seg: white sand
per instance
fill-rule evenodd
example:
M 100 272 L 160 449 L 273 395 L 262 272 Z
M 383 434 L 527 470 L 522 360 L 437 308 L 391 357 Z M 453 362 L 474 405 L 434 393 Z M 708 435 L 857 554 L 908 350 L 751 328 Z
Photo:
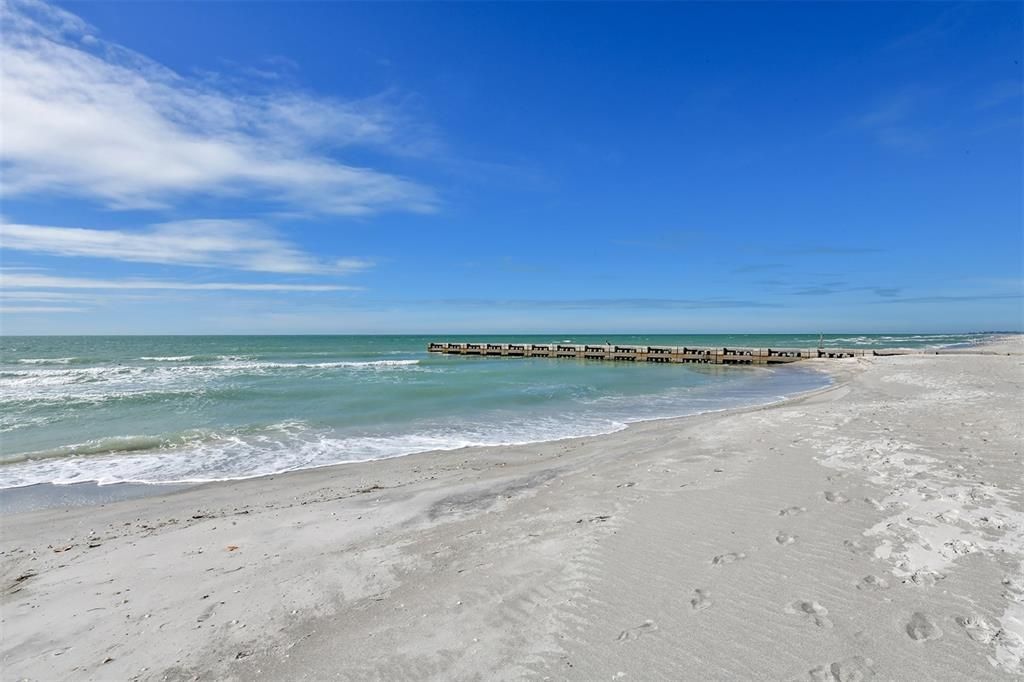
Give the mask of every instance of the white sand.
M 1018 354 L 917 356 L 810 362 L 837 375 L 836 388 L 771 408 L 641 424 L 608 436 L 508 448 L 465 449 L 196 488 L 164 496 L 84 508 L 23 513 L 4 519 L 1 552 L 4 679 L 610 679 L 1004 679 L 1024 674 L 1024 409 L 1024 357 Z M 997 350 L 1020 353 L 1019 336 Z

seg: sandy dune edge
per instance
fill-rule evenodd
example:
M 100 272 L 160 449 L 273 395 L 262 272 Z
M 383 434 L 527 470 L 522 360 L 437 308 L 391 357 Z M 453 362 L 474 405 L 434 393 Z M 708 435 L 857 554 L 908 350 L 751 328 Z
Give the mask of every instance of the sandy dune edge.
M 776 407 L 637 425 L 608 436 L 509 448 L 466 449 L 196 488 L 181 493 L 96 507 L 20 514 L 4 519 L 0 556 L 4 592 L 2 650 L 5 678 L 62 679 L 478 679 L 859 679 L 1003 679 L 1024 673 L 1024 493 L 1022 457 L 1024 361 L 1019 355 L 874 358 L 820 363 L 841 381 L 836 388 Z

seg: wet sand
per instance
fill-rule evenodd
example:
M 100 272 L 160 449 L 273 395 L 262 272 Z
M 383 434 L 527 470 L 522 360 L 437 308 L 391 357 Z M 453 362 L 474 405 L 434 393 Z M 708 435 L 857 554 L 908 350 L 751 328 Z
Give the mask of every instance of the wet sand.
M 634 425 L 613 435 L 522 446 L 466 449 L 190 488 L 160 496 L 5 515 L 0 542 L 3 667 L 9 679 L 736 679 L 1005 679 L 1024 674 L 1024 409 L 1024 358 L 1019 336 L 995 349 L 1012 355 L 903 356 L 808 362 L 835 375 L 836 386 L 777 406 Z
M 94 482 L 58 485 L 52 484 L 40 484 L 0 490 L 0 515 L 56 508 L 103 505 L 122 500 L 159 495 L 189 487 L 181 484 L 146 484 L 122 483 L 107 485 L 99 485 Z

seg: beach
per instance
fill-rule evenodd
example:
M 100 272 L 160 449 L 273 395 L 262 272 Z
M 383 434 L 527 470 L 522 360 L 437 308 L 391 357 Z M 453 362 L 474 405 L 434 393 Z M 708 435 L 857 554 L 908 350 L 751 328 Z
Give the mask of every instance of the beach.
M 1024 674 L 1024 413 L 1024 345 L 1020 336 L 998 340 L 980 353 L 808 360 L 801 365 L 832 374 L 833 385 L 778 404 L 638 423 L 611 434 L 513 446 L 471 447 L 191 487 L 155 496 L 5 515 L 1 532 L 3 661 L 5 678 L 122 680 L 263 679 L 637 679 L 1007 679 Z

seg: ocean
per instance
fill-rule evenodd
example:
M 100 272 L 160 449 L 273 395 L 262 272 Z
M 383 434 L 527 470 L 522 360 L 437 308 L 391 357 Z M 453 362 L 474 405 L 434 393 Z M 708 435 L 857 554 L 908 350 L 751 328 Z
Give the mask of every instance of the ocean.
M 47 483 L 185 483 L 245 478 L 294 470 L 468 446 L 525 443 L 614 432 L 632 422 L 768 403 L 827 385 L 827 376 L 798 364 L 767 368 L 611 363 L 543 359 L 458 357 L 425 353 L 426 343 L 443 337 L 395 336 L 122 336 L 114 337 L 2 337 L 0 348 L 0 489 Z M 818 335 L 642 336 L 536 335 L 532 336 L 445 336 L 444 340 L 551 342 L 778 347 L 814 347 Z M 979 335 L 827 335 L 824 345 L 847 347 L 935 347 L 975 343 Z

